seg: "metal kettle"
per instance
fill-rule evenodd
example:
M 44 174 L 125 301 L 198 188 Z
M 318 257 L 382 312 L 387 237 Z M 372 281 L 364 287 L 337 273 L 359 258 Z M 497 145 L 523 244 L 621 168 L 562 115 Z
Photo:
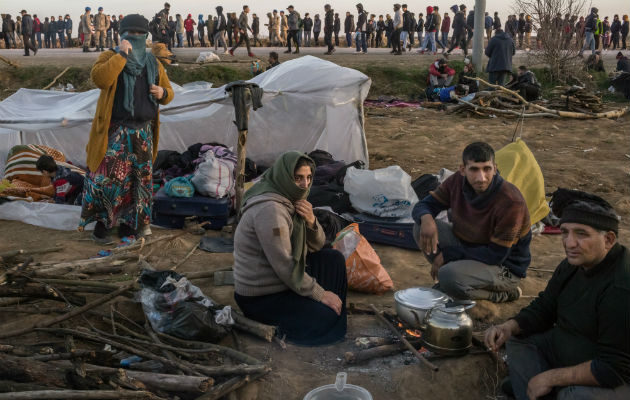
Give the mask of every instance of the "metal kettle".
M 438 305 L 430 310 L 425 316 L 422 329 L 423 330 L 422 337 L 423 345 L 429 350 L 439 354 L 448 355 L 461 355 L 466 354 L 472 345 L 473 322 L 465 311 L 473 307 L 477 304 L 473 301 L 452 301 L 445 304 Z

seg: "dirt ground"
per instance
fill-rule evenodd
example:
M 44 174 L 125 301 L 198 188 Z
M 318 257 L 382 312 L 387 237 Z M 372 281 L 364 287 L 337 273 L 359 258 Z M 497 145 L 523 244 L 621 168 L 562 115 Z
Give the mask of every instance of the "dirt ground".
M 497 375 L 496 365 L 483 354 L 436 361 L 441 370 L 433 374 L 407 354 L 374 360 L 364 365 L 344 366 L 342 360 L 345 352 L 353 349 L 355 337 L 388 334 L 370 315 L 350 315 L 346 342 L 322 348 L 303 348 L 289 345 L 287 350 L 282 350 L 276 345 L 241 336 L 246 351 L 258 357 L 272 360 L 273 371 L 261 381 L 240 394 L 242 399 L 300 399 L 311 389 L 323 384 L 333 383 L 337 371 L 348 371 L 348 382 L 366 387 L 376 399 L 434 398 L 460 399 L 464 389 L 468 399 L 484 399 L 497 397 L 496 386 L 501 377 Z M 540 164 L 545 177 L 546 191 L 550 192 L 559 186 L 587 190 L 606 197 L 623 217 L 630 212 L 628 177 L 630 172 L 627 151 L 630 146 L 628 132 L 629 118 L 619 120 L 577 121 L 547 119 L 526 121 L 522 134 Z M 366 108 L 366 127 L 372 169 L 398 164 L 414 177 L 437 171 L 442 167 L 456 169 L 463 146 L 474 140 L 486 140 L 497 149 L 510 142 L 516 123 L 512 120 L 495 119 L 487 120 L 460 117 L 448 118 L 441 112 L 431 110 Z M 63 244 L 64 252 L 48 255 L 48 259 L 70 260 L 92 256 L 100 249 L 80 233 L 49 230 L 17 222 L 1 221 L 0 250 L 20 248 L 28 249 L 50 244 Z M 428 264 L 418 252 L 375 244 L 376 250 L 398 289 L 432 285 Z M 487 318 L 485 322 L 502 322 L 531 301 L 531 297 L 543 289 L 549 277 L 548 273 L 530 272 L 521 284 L 525 296 L 514 303 L 501 305 L 494 310 L 497 315 Z M 532 243 L 533 267 L 552 269 L 564 258 L 559 236 L 536 236 Z M 149 259 L 157 268 L 168 268 L 182 258 L 198 240 L 198 236 L 187 234 L 171 249 L 161 246 Z M 231 254 L 213 254 L 197 251 L 178 271 L 182 273 L 203 270 L 217 270 L 232 265 Z M 194 281 L 207 294 L 219 302 L 234 305 L 231 286 L 215 287 L 210 278 Z M 347 301 L 362 305 L 372 304 L 394 311 L 393 292 L 378 297 L 351 292 Z M 138 273 L 134 264 L 126 266 L 126 276 L 102 277 L 106 280 L 130 279 Z M 15 320 L 2 314 L 3 330 L 24 323 L 24 319 Z M 624 218 L 619 240 L 628 245 L 628 220 Z M 477 320 L 476 329 L 481 330 L 485 325 Z M 164 234 L 162 230 L 154 228 L 154 235 Z M 25 339 L 36 341 L 34 336 Z
M 289 345 L 287 349 L 240 334 L 244 351 L 262 359 L 271 360 L 273 371 L 259 382 L 248 387 L 239 394 L 239 399 L 301 399 L 310 390 L 320 385 L 333 383 L 337 372 L 347 370 L 349 383 L 362 386 L 371 392 L 374 399 L 438 398 L 448 400 L 502 398 L 496 387 L 501 378 L 493 361 L 485 355 L 474 355 L 434 361 L 441 369 L 434 374 L 407 354 L 378 359 L 362 365 L 345 366 L 342 360 L 345 352 L 354 349 L 354 338 L 361 336 L 384 336 L 388 334 L 370 315 L 350 315 L 348 334 L 343 343 L 320 348 L 306 348 Z M 549 194 L 558 187 L 574 188 L 593 192 L 609 200 L 623 217 L 619 241 L 628 246 L 630 201 L 628 179 L 630 170 L 628 150 L 630 146 L 629 124 L 630 118 L 626 116 L 618 120 L 583 121 L 552 119 L 525 120 L 522 136 L 536 157 L 544 173 L 546 190 Z M 488 141 L 496 150 L 509 143 L 514 133 L 516 120 L 502 118 L 484 119 L 446 116 L 443 112 L 425 109 L 388 109 L 367 107 L 365 122 L 371 169 L 398 164 L 414 178 L 425 173 L 434 173 L 443 167 L 455 170 L 459 165 L 461 152 L 467 143 L 478 140 Z M 36 256 L 36 260 L 73 260 L 94 256 L 101 248 L 91 242 L 87 233 L 55 231 L 11 221 L 0 221 L 0 251 L 19 248 L 30 249 L 56 244 L 64 245 L 64 251 L 43 256 Z M 430 286 L 433 282 L 429 274 L 429 265 L 419 252 L 380 245 L 373 245 L 398 290 L 414 286 Z M 480 331 L 489 323 L 499 323 L 513 315 L 545 286 L 550 273 L 530 272 L 521 284 L 524 297 L 512 303 L 491 307 L 483 321 L 475 321 L 475 329 Z M 533 267 L 553 269 L 564 257 L 559 236 L 535 236 L 531 246 Z M 173 248 L 161 246 L 153 252 L 149 260 L 156 268 L 165 269 L 180 261 L 199 240 L 199 236 L 187 234 L 175 242 Z M 232 256 L 228 254 L 212 254 L 197 250 L 191 258 L 177 270 L 184 274 L 195 271 L 223 269 L 232 265 Z M 205 293 L 220 303 L 234 305 L 232 286 L 215 287 L 211 278 L 194 281 Z M 371 303 L 394 312 L 393 292 L 378 296 L 349 292 L 348 302 L 364 306 Z M 103 280 L 117 281 L 131 279 L 139 273 L 134 263 L 125 266 L 125 273 L 117 276 L 102 276 Z M 25 323 L 26 319 L 0 313 L 0 324 L 7 330 Z M 35 335 L 28 335 L 20 340 L 34 343 L 39 338 Z M 156 228 L 153 235 L 163 235 L 165 230 Z M 122 306 L 139 309 L 127 301 Z M 232 345 L 229 337 L 224 344 Z

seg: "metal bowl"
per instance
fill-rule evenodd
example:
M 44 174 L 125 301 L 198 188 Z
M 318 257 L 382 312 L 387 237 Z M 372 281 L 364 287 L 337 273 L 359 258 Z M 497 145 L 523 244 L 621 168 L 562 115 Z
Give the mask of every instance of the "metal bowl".
M 396 303 L 396 309 L 398 317 L 415 329 L 422 329 L 424 320 L 426 313 L 437 305 L 444 304 L 450 300 L 447 295 L 435 289 L 424 287 L 414 287 L 395 292 L 394 296 Z

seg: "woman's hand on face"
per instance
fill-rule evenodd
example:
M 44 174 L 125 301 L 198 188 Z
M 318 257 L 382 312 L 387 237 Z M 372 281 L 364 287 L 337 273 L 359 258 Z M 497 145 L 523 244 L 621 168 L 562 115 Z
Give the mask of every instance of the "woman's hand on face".
M 330 291 L 325 291 L 323 297 L 322 296 L 321 302 L 332 309 L 338 315 L 342 314 L 341 313 L 342 307 L 342 303 L 340 298 L 334 293 Z
M 302 216 L 307 223 L 309 227 L 314 228 L 316 220 L 311 203 L 306 200 L 297 200 L 294 205 L 298 215 Z
M 155 98 L 159 100 L 162 99 L 162 98 L 164 94 L 164 90 L 162 87 L 152 84 L 150 88 L 150 92 Z
M 122 40 L 121 40 L 119 48 L 121 52 L 126 52 L 124 53 L 129 54 L 129 51 L 132 50 L 132 46 L 130 42 L 128 40 L 124 39 Z

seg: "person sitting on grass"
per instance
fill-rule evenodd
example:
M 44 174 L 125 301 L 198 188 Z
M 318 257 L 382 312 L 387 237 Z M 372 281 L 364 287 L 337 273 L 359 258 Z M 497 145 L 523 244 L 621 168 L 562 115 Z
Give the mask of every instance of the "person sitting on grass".
M 55 190 L 54 201 L 58 204 L 80 205 L 82 196 L 83 189 L 84 177 L 77 172 L 73 171 L 66 167 L 57 165 L 53 157 L 47 155 L 43 155 L 36 161 L 36 168 L 45 176 L 49 177 Z
M 561 201 L 554 195 L 552 206 L 554 214 L 559 216 L 562 241 L 566 257 L 557 267 L 546 287 L 531 303 L 510 320 L 486 330 L 485 345 L 494 352 L 506 342 L 509 377 L 501 384 L 503 391 L 517 399 L 605 399 L 610 400 L 630 398 L 630 312 L 628 300 L 630 296 L 630 252 L 617 241 L 619 218 L 611 205 L 600 197 L 579 191 L 567 190 Z
M 288 341 L 302 345 L 322 345 L 337 342 L 345 337 L 347 327 L 346 306 L 347 281 L 344 255 L 333 249 L 322 249 L 325 242 L 325 233 L 315 216 L 311 205 L 306 199 L 312 184 L 315 165 L 311 158 L 297 151 L 292 151 L 282 154 L 271 168 L 262 175 L 262 179 L 246 192 L 241 205 L 241 218 L 236 230 L 234 240 L 234 260 L 235 300 L 246 317 L 263 323 L 276 326 Z
M 477 75 L 473 65 L 471 62 L 470 58 L 466 57 L 464 60 L 464 66 L 463 70 L 459 74 L 457 84 L 464 85 L 468 86 L 468 93 L 475 93 L 479 91 L 479 82 L 473 78 L 477 78 Z
M 444 57 L 432 63 L 429 69 L 428 83 L 432 89 L 435 88 L 447 87 L 451 85 L 455 75 L 455 70 L 448 66 L 448 62 Z
M 542 93 L 541 85 L 537 80 L 534 73 L 525 66 L 519 66 L 516 77 L 513 76 L 511 81 L 506 86 L 506 87 L 519 92 L 522 97 L 529 101 L 537 100 L 541 97 Z
M 520 279 L 525 277 L 531 258 L 529 248 L 532 236 L 530 218 L 526 203 L 518 188 L 501 177 L 498 173 L 493 148 L 485 142 L 474 142 L 464 149 L 459 171 L 452 175 L 414 207 L 412 214 L 414 221 L 414 236 L 420 248 L 432 264 L 431 276 L 438 281 L 435 288 L 457 299 L 487 300 L 498 303 L 516 300 L 521 296 L 521 290 L 518 286 Z M 451 225 L 435 218 L 441 211 L 450 210 Z

